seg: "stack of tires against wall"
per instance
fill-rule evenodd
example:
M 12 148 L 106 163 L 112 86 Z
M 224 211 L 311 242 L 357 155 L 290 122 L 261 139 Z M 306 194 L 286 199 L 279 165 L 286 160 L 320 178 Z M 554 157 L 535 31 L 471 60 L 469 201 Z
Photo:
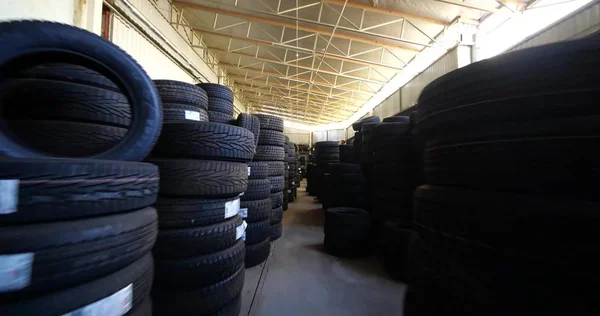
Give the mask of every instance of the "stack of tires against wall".
M 200 83 L 196 85 L 205 91 L 208 97 L 208 113 L 209 121 L 217 123 L 236 123 L 233 119 L 234 109 L 234 93 L 226 86 L 213 83 Z
M 267 259 L 270 253 L 270 230 L 271 200 L 270 196 L 271 186 L 269 179 L 269 164 L 266 162 L 253 161 L 248 163 L 248 187 L 245 193 L 241 197 L 241 202 L 240 215 L 248 224 L 245 241 L 246 247 L 245 266 L 248 268 L 258 265 Z M 255 143 L 258 145 L 260 134 L 260 120 L 256 116 L 243 113 L 237 117 L 237 125 L 252 131 L 255 137 Z
M 296 159 L 295 145 L 293 142 L 289 142 L 287 145 L 286 159 L 288 164 L 288 179 L 286 179 L 287 183 L 287 190 L 288 202 L 292 203 L 295 199 L 295 195 L 297 182 L 297 176 L 296 172 L 297 168 Z
M 316 192 L 315 187 L 317 186 L 315 176 L 317 169 L 316 164 L 308 162 L 306 166 L 306 176 L 307 182 L 306 191 L 308 195 L 315 196 Z
M 600 222 L 598 186 L 594 185 L 598 176 L 600 128 L 598 113 L 600 49 L 598 35 L 577 41 L 554 44 L 517 51 L 470 65 L 441 77 L 426 87 L 420 97 L 416 118 L 415 136 L 425 144 L 424 165 L 426 185 L 417 188 L 413 221 L 418 232 L 410 246 L 412 279 L 409 305 L 420 314 L 459 312 L 470 315 L 505 315 L 516 310 L 532 315 L 551 314 L 595 315 L 599 310 L 593 288 L 598 281 L 597 267 L 600 262 L 595 240 Z
M 245 230 L 247 223 L 239 216 L 240 202 L 239 195 L 246 191 L 248 182 L 248 161 L 252 160 L 255 150 L 255 144 L 252 132 L 244 128 L 221 123 L 173 120 L 164 122 L 162 133 L 149 161 L 160 168 L 160 196 L 156 204 L 159 215 L 159 234 L 154 248 L 155 260 L 155 283 L 152 294 L 156 315 L 212 315 L 216 313 L 227 315 L 238 315 L 240 307 L 240 295 L 244 282 Z M 187 102 L 191 103 L 202 102 L 206 94 L 201 88 L 190 84 L 187 89 L 179 91 L 158 87 L 164 103 Z
M 352 127 L 355 132 L 355 138 L 353 144 L 354 149 L 356 158 L 361 162 L 363 155 L 363 135 L 362 128 L 364 124 L 369 123 L 380 123 L 380 118 L 377 116 L 371 116 L 362 119 L 352 124 Z
M 331 163 L 339 163 L 339 150 L 337 141 L 323 141 L 315 143 L 315 150 L 314 152 L 316 165 L 313 184 L 311 186 L 315 194 L 321 203 L 326 203 L 328 196 L 327 186 L 328 172 L 328 165 Z
M 283 212 L 287 211 L 289 202 L 290 184 L 291 173 L 290 168 L 290 161 L 289 157 L 290 153 L 289 148 L 289 137 L 285 135 L 285 141 L 284 148 L 285 152 L 284 165 L 284 179 L 283 202 Z
M 405 267 L 407 247 L 411 235 L 412 205 L 416 184 L 417 165 L 410 125 L 407 117 L 396 117 L 394 122 L 385 121 L 373 129 L 373 160 L 371 188 L 372 193 L 371 206 L 374 228 L 374 234 L 378 239 L 386 271 L 393 277 L 399 279 L 405 279 L 406 274 Z
M 151 206 L 158 195 L 158 167 L 140 162 L 150 151 L 159 134 L 162 115 L 159 95 L 150 78 L 134 60 L 116 46 L 89 32 L 65 25 L 38 21 L 21 21 L 0 24 L 0 39 L 4 41 L 26 31 L 28 36 L 0 47 L 0 67 L 3 73 L 2 121 L 6 124 L 0 132 L 0 268 L 0 315 L 53 315 L 109 312 L 120 315 L 150 315 L 152 308 L 149 296 L 153 275 L 153 261 L 150 253 L 157 235 L 157 213 Z M 40 62 L 44 52 L 60 50 L 67 57 L 86 55 L 95 60 L 88 65 L 100 72 L 77 66 L 56 63 L 35 66 L 26 70 L 7 67 L 19 53 L 33 51 L 42 52 L 31 63 Z M 128 89 L 126 94 L 120 93 L 115 84 L 104 76 L 113 71 L 119 75 L 119 84 Z M 10 127 L 29 125 L 29 134 L 25 135 Z M 95 132 L 116 132 L 118 141 Z M 35 136 L 46 132 L 46 139 Z M 26 58 L 19 65 L 28 64 Z M 26 105 L 26 109 L 14 109 Z M 81 143 L 84 148 L 75 148 Z
M 284 162 L 286 155 L 284 147 L 285 141 L 283 120 L 279 117 L 262 114 L 254 114 L 260 121 L 260 133 L 259 140 L 260 144 L 257 146 L 257 150 L 254 161 L 265 161 L 269 166 L 269 177 L 271 188 L 270 199 L 271 197 L 271 215 L 270 219 L 271 229 L 271 241 L 278 239 L 282 235 L 283 203 L 283 192 L 285 184 L 284 177 L 285 166 Z

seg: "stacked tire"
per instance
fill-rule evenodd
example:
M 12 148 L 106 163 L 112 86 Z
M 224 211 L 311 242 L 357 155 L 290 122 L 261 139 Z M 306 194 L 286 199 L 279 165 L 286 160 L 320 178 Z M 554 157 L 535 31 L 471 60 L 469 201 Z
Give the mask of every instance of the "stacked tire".
M 330 163 L 328 167 L 328 176 L 326 182 L 327 189 L 322 201 L 324 209 L 335 207 L 345 207 L 366 209 L 370 201 L 366 193 L 368 190 L 368 183 L 366 177 L 363 175 L 360 164 Z
M 290 197 L 289 196 L 291 192 L 291 188 L 290 184 L 293 178 L 292 171 L 293 171 L 290 156 L 289 136 L 285 136 L 285 141 L 284 148 L 285 152 L 284 175 L 284 182 L 285 180 L 283 195 L 283 212 L 287 211 Z
M 596 271 L 599 261 L 594 240 L 598 223 L 598 187 L 590 184 L 598 181 L 598 90 L 599 74 L 595 70 L 600 61 L 600 47 L 597 35 L 579 40 L 547 45 L 513 52 L 467 66 L 437 79 L 424 89 L 417 106 L 415 133 L 424 150 L 425 185 L 417 188 L 413 218 L 418 233 L 410 245 L 411 291 L 412 305 L 418 314 L 455 313 L 474 315 L 505 315 L 516 310 L 532 315 L 565 314 L 593 315 L 599 312 L 593 288 L 598 280 Z
M 220 123 L 185 120 L 164 123 L 161 136 L 149 161 L 160 168 L 160 197 L 156 204 L 159 215 L 159 233 L 154 249 L 156 270 L 155 283 L 152 294 L 156 315 L 212 315 L 218 313 L 238 314 L 240 306 L 240 294 L 244 283 L 245 231 L 247 224 L 240 216 L 240 196 L 248 189 L 248 162 L 254 157 L 255 145 L 253 133 L 245 128 Z M 170 95 L 162 95 L 163 102 L 169 101 Z M 197 86 L 189 85 L 198 91 L 203 90 Z
M 234 106 L 234 95 L 231 89 L 223 85 L 212 83 L 200 83 L 196 85 L 205 91 L 207 95 L 207 100 L 208 120 L 211 122 L 228 124 L 233 122 Z
M 158 194 L 158 169 L 153 165 L 139 162 L 149 153 L 160 132 L 162 118 L 161 103 L 155 86 L 140 66 L 118 47 L 96 35 L 67 25 L 36 21 L 14 21 L 0 25 L 0 39 L 7 40 L 25 32 L 28 36 L 1 47 L 0 68 L 6 76 L 4 80 L 1 121 L 6 124 L 0 132 L 0 241 L 0 315 L 52 315 L 98 313 L 104 306 L 111 314 L 128 315 L 148 315 L 153 312 L 149 297 L 154 267 L 151 252 L 157 233 L 157 213 L 152 206 Z M 85 67 L 56 63 L 36 65 L 28 69 L 17 69 L 15 59 L 30 51 L 42 52 L 61 50 L 61 57 L 88 56 L 88 66 L 100 71 L 91 70 Z M 35 61 L 39 62 L 52 55 L 38 54 Z M 104 77 L 109 74 L 120 81 L 115 83 Z M 128 88 L 124 95 L 116 87 Z M 72 158 L 78 156 L 96 159 Z
M 270 168 L 267 162 L 254 161 L 248 163 L 248 189 L 241 198 L 241 205 L 240 214 L 248 224 L 245 241 L 246 247 L 245 264 L 246 268 L 255 266 L 265 261 L 268 257 L 270 253 L 270 238 L 271 228 L 270 224 L 271 210 L 271 186 L 269 178 Z M 238 126 L 251 130 L 255 137 L 255 143 L 259 144 L 260 130 L 260 120 L 256 116 L 243 113 L 238 116 L 237 121 Z
M 326 176 L 328 173 L 328 165 L 331 163 L 339 163 L 339 146 L 337 141 L 324 141 L 315 143 L 315 152 L 314 150 L 316 165 L 313 177 L 315 179 L 311 185 L 311 193 L 314 193 L 320 200 L 327 195 L 327 189 L 325 185 L 326 181 Z
M 259 144 L 256 150 L 255 161 L 265 161 L 269 166 L 269 178 L 271 186 L 271 191 L 270 195 L 271 201 L 271 215 L 270 219 L 271 231 L 271 241 L 277 240 L 282 235 L 283 203 L 283 192 L 285 185 L 285 161 L 286 155 L 284 146 L 286 140 L 283 133 L 284 127 L 282 119 L 278 117 L 264 114 L 254 114 L 260 120 L 260 129 Z
M 412 230 L 412 211 L 413 199 L 417 181 L 417 171 L 418 167 L 415 158 L 414 143 L 408 117 L 394 117 L 398 122 L 385 121 L 376 126 L 373 131 L 373 152 L 372 156 L 373 164 L 371 172 L 372 180 L 371 184 L 372 192 L 371 206 L 374 228 L 374 234 L 382 238 L 379 238 L 386 270 L 392 276 L 396 278 L 406 276 L 405 265 L 401 264 L 407 253 L 407 245 L 411 234 L 404 232 Z M 388 238 L 398 230 L 404 233 L 396 233 L 396 238 Z M 404 248 L 395 248 L 399 246 Z
M 298 173 L 299 161 L 297 151 L 297 145 L 291 141 L 288 146 L 288 154 L 287 158 L 289 159 L 289 167 L 288 190 L 288 199 L 290 203 L 294 202 L 297 196 L 297 188 L 299 185 L 300 179 L 299 181 Z
M 324 246 L 327 253 L 340 257 L 363 257 L 370 253 L 372 246 L 370 235 L 370 217 L 368 212 L 362 209 L 341 207 L 328 208 L 325 212 L 325 228 Z

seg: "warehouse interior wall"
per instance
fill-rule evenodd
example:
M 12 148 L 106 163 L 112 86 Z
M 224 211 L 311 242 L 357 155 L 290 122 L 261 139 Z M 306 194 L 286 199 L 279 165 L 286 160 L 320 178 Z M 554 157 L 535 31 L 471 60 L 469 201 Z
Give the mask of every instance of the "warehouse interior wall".
M 291 143 L 292 142 L 298 144 L 310 144 L 310 132 L 308 131 L 285 126 L 287 127 L 284 127 L 284 134 L 289 137 Z

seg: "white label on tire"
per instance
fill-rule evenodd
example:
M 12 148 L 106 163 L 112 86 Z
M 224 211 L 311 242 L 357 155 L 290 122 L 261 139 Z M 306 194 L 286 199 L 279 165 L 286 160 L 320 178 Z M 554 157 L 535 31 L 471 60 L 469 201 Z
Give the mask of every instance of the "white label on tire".
M 248 176 L 252 175 L 251 174 L 251 168 L 252 167 L 248 166 Z
M 226 219 L 234 216 L 238 214 L 240 210 L 240 200 L 239 198 L 232 201 L 229 201 L 225 203 L 224 217 Z
M 244 241 L 246 241 L 246 233 L 245 231 L 242 235 L 241 239 Z
M 245 219 L 246 217 L 247 219 L 248 213 L 248 208 L 241 208 L 239 211 L 240 216 Z
M 101 316 L 106 315 L 117 316 L 121 316 L 130 311 L 132 307 L 133 289 L 132 283 L 128 285 L 128 286 L 111 295 L 84 307 L 63 315 L 64 316 Z
M 287 191 L 290 195 L 292 191 L 291 190 L 287 190 Z
M 20 253 L 22 254 L 0 255 L 0 293 L 13 291 L 22 289 L 28 286 L 30 283 L 34 253 Z
M 200 121 L 200 113 L 195 111 L 194 111 L 185 110 L 185 119 L 189 120 Z
M 0 215 L 5 214 L 9 214 L 17 212 L 18 199 L 19 179 L 8 179 L 6 180 L 0 180 Z
M 244 220 L 243 223 L 236 228 L 236 240 L 242 238 L 240 237 L 244 236 L 247 225 L 247 224 Z

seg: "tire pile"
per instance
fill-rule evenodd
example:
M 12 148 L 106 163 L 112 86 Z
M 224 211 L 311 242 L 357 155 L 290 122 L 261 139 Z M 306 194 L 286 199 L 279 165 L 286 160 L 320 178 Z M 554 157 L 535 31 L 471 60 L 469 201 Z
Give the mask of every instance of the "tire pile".
M 598 280 L 597 267 L 599 263 L 596 242 L 598 222 L 598 186 L 589 184 L 597 182 L 599 131 L 597 111 L 600 53 L 598 35 L 579 40 L 541 46 L 513 52 L 467 66 L 435 80 L 423 90 L 417 106 L 415 134 L 424 147 L 424 171 L 426 184 L 417 189 L 413 217 L 417 232 L 410 246 L 411 289 L 411 311 L 420 314 L 505 315 L 516 312 L 533 315 L 558 314 L 594 315 L 599 313 L 594 287 Z
M 269 178 L 270 170 L 268 162 L 253 161 L 248 163 L 248 188 L 241 198 L 241 205 L 240 214 L 248 223 L 246 239 L 246 249 L 245 264 L 246 268 L 253 267 L 265 261 L 268 257 L 270 253 L 271 213 L 271 186 Z M 237 121 L 238 126 L 243 127 L 253 132 L 256 144 L 260 144 L 260 122 L 257 116 L 243 113 L 238 116 Z
M 288 201 L 291 203 L 295 201 L 297 197 L 297 189 L 300 185 L 300 181 L 298 174 L 299 160 L 297 152 L 297 146 L 294 142 L 289 142 L 287 149 L 287 153 L 286 151 L 289 166 L 288 169 L 289 176 L 287 180 L 288 184 L 288 191 L 287 189 L 288 197 Z
M 0 133 L 0 291 L 0 315 L 40 315 L 87 314 L 150 315 L 152 308 L 149 295 L 152 284 L 153 266 L 151 251 L 157 237 L 157 212 L 151 206 L 156 200 L 159 182 L 157 166 L 140 162 L 149 152 L 160 132 L 162 118 L 161 103 L 155 86 L 141 67 L 117 46 L 89 32 L 67 25 L 36 21 L 0 22 L 0 37 L 4 40 L 24 33 L 28 35 L 0 48 L 0 69 L 13 69 L 15 56 L 32 51 L 41 52 L 35 60 L 21 59 L 21 65 L 43 61 L 44 52 L 60 50 L 66 57 L 89 55 L 88 65 L 96 70 L 53 62 L 11 72 L 5 72 L 2 121 L 7 123 Z M 103 77 L 112 71 L 118 74 L 119 85 Z M 115 89 L 118 85 L 128 88 L 126 96 Z M 26 132 L 22 129 L 23 124 L 29 125 Z M 123 129 L 123 134 L 110 134 Z
M 416 156 L 413 144 L 412 131 L 407 117 L 392 117 L 395 122 L 388 118 L 384 119 L 384 122 L 375 126 L 372 133 L 373 163 L 371 172 L 372 180 L 372 192 L 371 207 L 374 225 L 374 233 L 379 236 L 379 241 L 386 271 L 394 278 L 405 279 L 406 274 L 404 262 L 406 258 L 407 250 L 406 246 L 410 238 L 412 226 L 412 211 L 413 199 L 417 181 L 417 171 Z
M 291 188 L 290 184 L 291 180 L 290 181 L 292 171 L 290 169 L 291 165 L 290 163 L 291 159 L 290 158 L 289 138 L 286 134 L 285 138 L 284 151 L 285 149 L 284 174 L 284 182 L 285 180 L 283 195 L 283 212 L 287 211 L 290 197 L 289 196 L 291 192 L 290 188 Z
M 246 191 L 248 183 L 248 162 L 252 160 L 255 150 L 254 136 L 250 130 L 226 124 L 191 120 L 173 120 L 164 124 L 162 133 L 148 161 L 158 166 L 160 170 L 160 196 L 156 204 L 159 216 L 159 234 L 154 248 L 155 260 L 155 283 L 152 293 L 155 315 L 189 315 L 238 314 L 241 307 L 240 294 L 244 283 L 245 231 L 247 224 L 239 215 L 240 205 L 239 195 Z M 156 83 L 164 104 L 180 103 L 201 108 L 206 108 L 206 94 L 200 87 L 190 84 L 169 84 L 169 89 L 164 88 L 164 82 Z M 186 87 L 178 92 L 175 87 Z
M 369 213 L 363 209 L 343 207 L 332 207 L 325 210 L 325 229 L 324 245 L 326 252 L 335 256 L 352 258 L 357 257 L 361 257 L 369 254 L 371 249 L 371 241 L 370 232 L 371 226 Z
M 328 165 L 331 163 L 339 163 L 339 146 L 337 141 L 324 141 L 315 143 L 315 151 L 314 151 L 316 166 L 313 170 L 313 175 L 310 177 L 314 179 L 311 184 L 311 195 L 316 195 L 320 199 L 327 194 L 325 185 L 326 181 L 326 175 L 328 172 Z
M 234 105 L 234 93 L 226 86 L 214 83 L 200 83 L 196 85 L 201 88 L 207 94 L 208 100 L 207 108 L 208 112 L 208 120 L 211 122 L 228 124 L 233 123 Z
M 259 144 L 256 150 L 255 161 L 265 161 L 269 166 L 269 172 L 271 207 L 270 228 L 271 226 L 270 239 L 272 241 L 276 240 L 282 235 L 283 203 L 283 192 L 285 185 L 284 173 L 285 169 L 285 162 L 286 155 L 284 147 L 285 141 L 283 120 L 279 117 L 262 114 L 254 114 L 260 120 L 260 129 Z

